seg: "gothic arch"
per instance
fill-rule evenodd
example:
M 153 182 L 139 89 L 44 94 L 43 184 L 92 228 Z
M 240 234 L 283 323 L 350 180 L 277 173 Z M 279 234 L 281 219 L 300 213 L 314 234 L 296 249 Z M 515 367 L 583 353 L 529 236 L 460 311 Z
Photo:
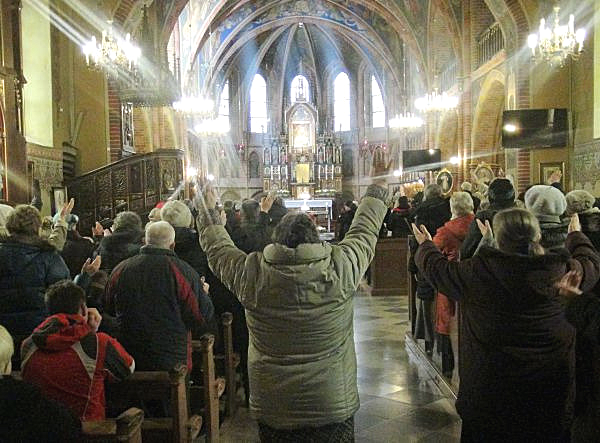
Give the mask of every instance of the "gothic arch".
M 497 70 L 493 70 L 486 76 L 481 89 L 475 110 L 472 131 L 472 139 L 471 152 L 472 162 L 487 161 L 491 163 L 497 163 L 498 159 L 500 143 L 500 126 L 502 117 L 502 113 L 505 107 L 505 74 Z

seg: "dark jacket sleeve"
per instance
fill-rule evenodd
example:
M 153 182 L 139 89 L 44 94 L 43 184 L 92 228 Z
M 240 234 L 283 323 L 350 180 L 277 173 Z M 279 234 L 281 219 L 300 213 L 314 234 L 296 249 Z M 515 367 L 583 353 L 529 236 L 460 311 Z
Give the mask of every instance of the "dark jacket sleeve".
M 571 267 L 582 272 L 583 276 L 582 281 L 580 286 L 581 290 L 585 292 L 591 290 L 596 284 L 600 278 L 600 257 L 591 242 L 586 235 L 581 232 L 572 232 L 568 234 L 565 245 L 571 254 L 571 258 L 577 262 Z
M 61 256 L 56 252 L 52 252 L 50 256 L 47 261 L 47 270 L 45 283 L 47 287 L 48 286 L 61 280 L 70 279 L 70 272 L 67 266 Z
M 472 222 L 469 227 L 468 233 L 462 243 L 460 249 L 460 256 L 461 260 L 469 258 L 474 255 L 481 240 L 482 236 L 476 221 L 477 217 Z
M 415 262 L 418 268 L 432 285 L 449 297 L 457 301 L 461 299 L 467 286 L 467 278 L 471 265 L 470 261 L 460 262 L 448 261 L 444 256 L 437 248 L 432 241 L 427 241 L 419 246 L 415 255 Z

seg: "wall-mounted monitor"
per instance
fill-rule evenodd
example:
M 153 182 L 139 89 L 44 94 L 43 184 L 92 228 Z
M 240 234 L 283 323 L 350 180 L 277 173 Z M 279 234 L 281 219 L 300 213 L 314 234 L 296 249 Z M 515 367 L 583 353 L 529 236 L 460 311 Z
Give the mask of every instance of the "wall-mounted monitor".
M 530 148 L 563 147 L 567 146 L 569 133 L 568 117 L 568 113 L 566 109 L 528 109 L 524 110 L 514 110 L 504 111 L 502 125 L 502 145 L 505 149 L 520 148 Z
M 438 149 L 427 149 L 423 150 L 410 150 L 402 152 L 403 167 L 403 171 L 407 172 L 436 170 L 441 168 L 441 151 Z

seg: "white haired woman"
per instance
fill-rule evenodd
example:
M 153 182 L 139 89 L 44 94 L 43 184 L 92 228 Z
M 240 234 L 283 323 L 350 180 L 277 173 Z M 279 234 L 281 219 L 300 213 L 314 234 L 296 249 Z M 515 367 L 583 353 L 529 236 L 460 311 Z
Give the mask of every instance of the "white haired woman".
M 461 245 L 467 234 L 470 225 L 474 219 L 472 196 L 466 192 L 454 192 L 450 199 L 451 219 L 438 229 L 432 240 L 448 260 L 457 261 L 459 257 L 459 252 Z M 436 318 L 435 325 L 438 341 L 437 349 L 442 356 L 442 370 L 444 374 L 450 377 L 455 366 L 455 354 L 452 349 L 456 350 L 457 342 L 452 346 L 450 336 L 456 337 L 455 303 L 447 298 L 442 292 L 438 292 L 436 302 Z
M 540 245 L 541 231 L 536 217 L 528 210 L 514 208 L 501 211 L 492 219 L 498 247 L 482 246 L 472 258 L 459 262 L 449 261 L 434 245 L 426 228 L 412 227 L 419 246 L 415 258 L 417 266 L 438 289 L 461 304 L 460 336 L 460 385 L 456 407 L 463 421 L 461 441 L 505 442 L 510 441 L 569 441 L 569 429 L 573 411 L 575 330 L 566 320 L 557 284 L 563 275 L 572 270 L 582 273 L 583 278 L 581 288 L 584 292 L 593 286 L 600 275 L 600 259 L 588 238 L 581 233 L 577 216 L 573 217 L 566 242 L 570 254 L 546 252 Z M 485 226 L 479 224 L 485 239 L 491 231 L 488 220 Z

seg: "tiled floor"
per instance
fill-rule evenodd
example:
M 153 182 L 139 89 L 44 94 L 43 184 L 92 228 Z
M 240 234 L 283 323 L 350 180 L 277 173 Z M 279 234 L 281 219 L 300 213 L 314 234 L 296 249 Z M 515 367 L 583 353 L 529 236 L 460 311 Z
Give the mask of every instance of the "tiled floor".
M 355 339 L 358 364 L 358 384 L 361 406 L 355 417 L 355 434 L 357 442 L 430 442 L 443 443 L 458 442 L 460 434 L 460 420 L 455 411 L 453 402 L 445 398 L 431 381 L 429 376 L 407 352 L 405 348 L 404 337 L 408 322 L 407 298 L 403 297 L 373 297 L 362 295 L 355 298 Z M 258 442 L 257 424 L 249 417 L 247 409 L 240 408 L 234 420 L 226 420 L 221 429 L 221 440 L 227 442 Z

